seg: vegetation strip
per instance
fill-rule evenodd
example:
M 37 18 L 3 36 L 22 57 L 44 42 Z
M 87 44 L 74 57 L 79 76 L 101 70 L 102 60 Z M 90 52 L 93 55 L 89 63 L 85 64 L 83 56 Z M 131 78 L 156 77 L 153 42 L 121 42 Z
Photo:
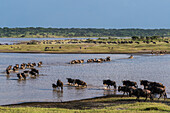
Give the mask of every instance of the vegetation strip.
M 167 37 L 165 36 L 170 36 L 170 29 L 107 29 L 85 28 L 47 28 L 37 27 L 17 28 L 13 28 L 3 27 L 5 28 L 0 28 L 0 37 L 22 37 L 20 38 L 27 37 L 34 37 L 38 38 L 47 37 L 109 37 L 107 36 L 115 37 L 140 36 L 151 36 L 155 35 L 162 36 Z
M 133 97 L 125 97 L 121 98 L 120 96 L 122 95 L 111 95 L 113 96 L 96 97 L 98 98 L 88 99 L 78 100 L 74 101 L 62 102 L 35 102 L 17 104 L 9 105 L 4 106 L 0 107 L 0 112 L 12 112 L 10 111 L 17 112 L 72 112 L 116 112 L 120 111 L 124 112 L 145 112 L 149 111 L 156 112 L 170 112 L 170 99 L 165 100 L 167 101 L 162 100 L 162 99 L 158 101 L 158 100 L 144 102 L 144 98 L 139 102 Z M 29 109 L 31 108 L 29 107 L 35 107 L 33 108 Z
M 146 36 L 144 39 L 140 37 L 132 37 L 132 39 L 116 39 L 112 38 L 106 39 L 98 39 L 74 40 L 53 40 L 35 41 L 23 42 L 18 44 L 10 45 L 6 44 L 4 45 L 0 45 L 0 52 L 3 53 L 44 53 L 71 54 L 114 54 L 119 53 L 117 54 L 123 53 L 127 54 L 138 53 L 151 53 L 155 55 L 167 53 L 170 53 L 169 38 L 161 39 L 163 38 L 154 37 L 150 37 L 149 40 Z

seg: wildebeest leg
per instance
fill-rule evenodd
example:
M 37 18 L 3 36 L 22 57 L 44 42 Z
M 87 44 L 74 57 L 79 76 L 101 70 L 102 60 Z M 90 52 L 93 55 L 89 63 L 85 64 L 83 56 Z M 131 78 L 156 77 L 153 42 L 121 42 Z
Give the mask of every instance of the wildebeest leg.
M 136 100 L 140 101 L 139 98 L 139 96 L 137 96 Z
M 148 97 L 148 96 L 147 94 L 145 100 L 146 101 Z
M 167 97 L 167 95 L 165 91 L 164 96 L 164 101 Z
M 153 96 L 154 95 L 150 94 L 150 100 L 153 100 Z
M 162 96 L 164 94 L 161 93 L 159 99 L 158 97 L 158 101 Z
M 114 89 L 116 90 L 116 85 L 114 85 Z
M 124 95 L 125 93 L 125 91 L 121 97 L 121 99 Z
M 144 89 L 146 89 L 146 86 L 144 84 Z

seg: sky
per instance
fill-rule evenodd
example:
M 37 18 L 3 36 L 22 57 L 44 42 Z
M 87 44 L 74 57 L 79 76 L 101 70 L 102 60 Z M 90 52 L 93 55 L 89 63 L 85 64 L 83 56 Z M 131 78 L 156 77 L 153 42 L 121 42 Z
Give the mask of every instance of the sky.
M 166 28 L 170 28 L 170 0 L 0 0 L 0 27 L 9 27 L 13 28 L 16 27 L 44 27 L 49 28 L 47 27 L 58 28 L 113 28 L 117 29 L 132 28 L 155 29 Z

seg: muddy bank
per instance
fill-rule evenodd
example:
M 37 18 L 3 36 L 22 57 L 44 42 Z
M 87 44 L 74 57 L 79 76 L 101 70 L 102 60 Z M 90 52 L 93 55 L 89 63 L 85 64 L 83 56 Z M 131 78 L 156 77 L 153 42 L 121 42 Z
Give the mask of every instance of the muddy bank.
M 2 106 L 5 107 L 32 107 L 49 108 L 58 108 L 75 109 L 82 109 L 80 110 L 87 109 L 100 109 L 105 107 L 114 106 L 121 104 L 129 104 L 133 103 L 138 102 L 135 98 L 131 97 L 123 96 L 125 97 L 121 98 L 122 95 L 110 95 L 108 96 L 104 96 L 92 98 L 86 99 L 78 100 L 63 102 L 28 102 L 16 104 L 4 105 Z M 155 98 L 155 99 L 151 101 L 149 100 L 145 101 L 147 102 L 151 102 L 162 103 L 169 105 L 170 105 L 170 103 L 169 99 L 165 100 L 165 101 L 161 99 L 162 100 L 159 100 Z M 144 99 L 140 99 L 140 103 L 141 102 L 145 102 Z

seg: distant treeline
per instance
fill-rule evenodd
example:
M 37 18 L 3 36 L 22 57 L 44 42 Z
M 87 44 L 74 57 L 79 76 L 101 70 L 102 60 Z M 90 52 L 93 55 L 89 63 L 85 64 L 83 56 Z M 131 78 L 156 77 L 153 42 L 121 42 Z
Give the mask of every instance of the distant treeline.
M 41 37 L 39 38 L 44 37 L 124 37 L 141 36 L 155 36 L 166 37 L 170 36 L 170 29 L 106 29 L 88 28 L 43 28 L 39 27 L 33 28 L 35 27 L 21 28 L 11 28 L 3 27 L 5 28 L 0 28 L 0 37 Z

